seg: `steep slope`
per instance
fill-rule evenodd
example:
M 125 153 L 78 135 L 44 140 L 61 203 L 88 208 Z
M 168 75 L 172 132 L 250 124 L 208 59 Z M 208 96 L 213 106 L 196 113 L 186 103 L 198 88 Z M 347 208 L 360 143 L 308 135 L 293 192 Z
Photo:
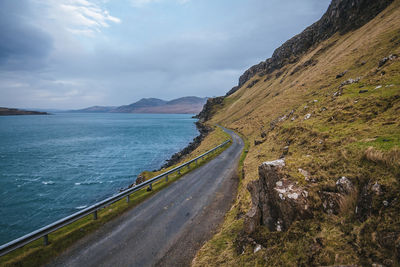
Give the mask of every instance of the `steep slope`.
M 209 100 L 200 116 L 201 121 L 212 124 L 218 123 L 238 131 L 248 139 L 250 146 L 243 168 L 244 176 L 239 189 L 238 200 L 228 215 L 220 233 L 204 246 L 194 262 L 194 266 L 217 265 L 253 266 L 259 264 L 274 266 L 346 265 L 351 264 L 366 266 L 377 264 L 388 266 L 399 266 L 400 259 L 400 58 L 400 0 L 395 1 L 384 9 L 392 1 L 352 0 L 335 0 L 321 20 L 277 50 L 272 58 L 250 69 L 240 79 L 238 87 L 225 97 Z

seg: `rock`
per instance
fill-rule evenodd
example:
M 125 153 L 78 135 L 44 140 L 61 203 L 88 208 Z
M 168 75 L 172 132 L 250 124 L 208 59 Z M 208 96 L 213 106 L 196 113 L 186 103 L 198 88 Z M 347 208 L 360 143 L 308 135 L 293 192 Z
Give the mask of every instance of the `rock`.
M 265 142 L 262 140 L 254 140 L 254 145 L 256 146 L 261 144 Z
M 382 193 L 382 189 L 380 183 L 379 185 L 377 181 L 371 188 L 371 189 L 375 194 L 376 195 L 381 195 Z
M 283 159 L 277 159 L 279 160 L 272 161 L 268 161 L 263 163 L 262 166 L 266 166 L 281 167 L 281 168 L 285 166 L 285 160 Z
M 283 158 L 288 154 L 289 150 L 289 146 L 285 146 L 283 149 L 283 150 L 282 154 L 280 158 L 282 159 Z
M 379 61 L 378 67 L 382 67 L 389 61 L 391 61 L 397 58 L 398 56 L 396 54 L 392 54 L 387 57 L 385 57 Z
M 309 175 L 309 171 L 308 173 L 307 171 L 300 168 L 298 170 L 300 174 L 302 174 L 304 176 L 306 181 L 309 181 L 310 173 Z
M 382 87 L 382 85 L 378 85 L 375 89 L 376 90 L 377 89 L 381 89 Z
M 319 194 L 322 201 L 323 209 L 327 214 L 335 214 L 335 215 L 339 214 L 340 210 L 340 206 L 342 202 L 343 198 L 343 196 L 338 193 L 321 191 L 320 194 Z
M 340 87 L 344 87 L 343 86 L 355 83 L 358 83 L 361 79 L 361 77 L 358 77 L 354 79 L 351 78 L 341 83 Z
M 226 97 L 231 95 L 235 93 L 239 88 L 240 90 L 240 87 L 238 86 L 233 87 L 230 91 L 227 92 L 225 96 L 226 96 Z
M 258 80 L 260 79 L 255 79 L 257 80 L 253 80 L 247 87 L 247 88 L 251 88 L 260 81 Z
M 360 90 L 359 92 L 360 94 L 365 93 L 369 92 L 367 91 L 369 90 Z
M 256 253 L 262 249 L 262 246 L 259 244 L 258 243 L 254 249 L 254 252 L 252 253 Z
M 139 174 L 135 182 L 135 185 L 138 185 L 144 182 L 146 181 L 144 180 L 146 180 L 144 176 L 140 174 L 140 176 Z
M 381 199 L 385 192 L 385 187 L 376 182 L 371 181 L 367 184 L 361 185 L 359 190 L 360 190 L 357 201 L 357 219 L 363 222 L 368 219 L 371 215 L 375 214 L 378 215 L 382 206 L 388 207 L 390 204 L 389 200 Z
M 266 132 L 262 132 L 261 134 L 261 138 L 265 138 L 267 135 L 267 133 Z
M 258 225 L 265 225 L 272 231 L 286 231 L 291 224 L 296 220 L 305 219 L 311 217 L 310 205 L 308 199 L 308 191 L 286 178 L 281 174 L 281 170 L 285 165 L 284 159 L 280 159 L 275 161 L 265 162 L 259 166 L 259 179 L 248 184 L 248 189 L 251 193 L 252 201 L 252 206 L 250 210 L 246 215 L 245 220 L 245 231 L 249 234 L 253 232 Z
M 278 122 L 281 122 L 286 120 L 287 119 L 287 115 L 283 115 L 282 117 L 278 118 Z
M 336 74 L 336 79 L 342 78 L 348 71 L 349 70 L 345 70 L 345 71 L 337 75 Z
M 305 115 L 304 120 L 306 120 L 310 119 L 312 114 L 310 113 L 309 113 Z
M 341 178 L 337 180 L 336 185 L 336 190 L 339 192 L 327 192 L 325 191 L 319 192 L 320 197 L 322 201 L 323 210 L 327 213 L 329 214 L 333 214 L 338 215 L 340 212 L 341 206 L 346 196 L 350 194 L 355 192 L 354 186 L 353 185 L 350 180 L 343 176 Z
M 200 123 L 202 123 L 209 120 L 216 111 L 217 109 L 223 105 L 224 97 L 218 97 L 214 98 L 209 98 L 204 106 L 202 111 L 195 117 L 198 118 Z
M 346 195 L 351 193 L 354 191 L 354 187 L 351 181 L 347 178 L 343 176 L 344 177 L 339 178 L 336 183 L 336 187 L 339 192 L 340 193 Z

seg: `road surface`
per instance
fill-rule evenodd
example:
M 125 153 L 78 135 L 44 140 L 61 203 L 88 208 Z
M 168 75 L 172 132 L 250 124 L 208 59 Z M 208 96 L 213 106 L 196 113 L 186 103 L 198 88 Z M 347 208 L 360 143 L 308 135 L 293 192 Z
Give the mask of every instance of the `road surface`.
M 98 230 L 79 241 L 56 259 L 48 265 L 51 266 L 189 266 L 198 250 L 216 231 L 223 220 L 224 216 L 231 206 L 235 196 L 238 182 L 237 169 L 239 158 L 244 145 L 240 137 L 229 130 L 225 130 L 232 136 L 233 142 L 231 146 L 213 160 L 191 172 L 131 210 L 105 225 Z

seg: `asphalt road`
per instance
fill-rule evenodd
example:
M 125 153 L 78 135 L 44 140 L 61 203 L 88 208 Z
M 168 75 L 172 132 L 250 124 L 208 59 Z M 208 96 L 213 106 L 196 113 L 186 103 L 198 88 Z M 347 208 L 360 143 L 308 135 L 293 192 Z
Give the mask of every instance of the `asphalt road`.
M 133 209 L 107 224 L 97 231 L 79 241 L 56 259 L 48 265 L 51 266 L 188 266 L 201 246 L 215 233 L 235 198 L 238 181 L 237 174 L 237 168 L 240 155 L 244 145 L 240 137 L 229 130 L 225 130 L 233 137 L 233 144 L 216 158 L 206 164 L 187 174 L 177 181 Z

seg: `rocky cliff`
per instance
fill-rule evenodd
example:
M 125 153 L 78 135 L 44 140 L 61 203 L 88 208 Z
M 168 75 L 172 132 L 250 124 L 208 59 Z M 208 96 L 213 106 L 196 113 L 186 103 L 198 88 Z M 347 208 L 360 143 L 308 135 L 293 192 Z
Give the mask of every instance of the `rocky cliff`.
M 394 0 L 333 0 L 328 9 L 319 21 L 307 28 L 301 33 L 292 38 L 286 42 L 273 53 L 272 57 L 248 69 L 239 79 L 238 86 L 234 87 L 227 95 L 232 94 L 242 87 L 246 82 L 259 73 L 265 74 L 269 74 L 279 69 L 288 64 L 297 62 L 301 56 L 311 48 L 330 37 L 336 33 L 343 34 L 356 29 L 362 26 L 372 19 L 390 4 Z

